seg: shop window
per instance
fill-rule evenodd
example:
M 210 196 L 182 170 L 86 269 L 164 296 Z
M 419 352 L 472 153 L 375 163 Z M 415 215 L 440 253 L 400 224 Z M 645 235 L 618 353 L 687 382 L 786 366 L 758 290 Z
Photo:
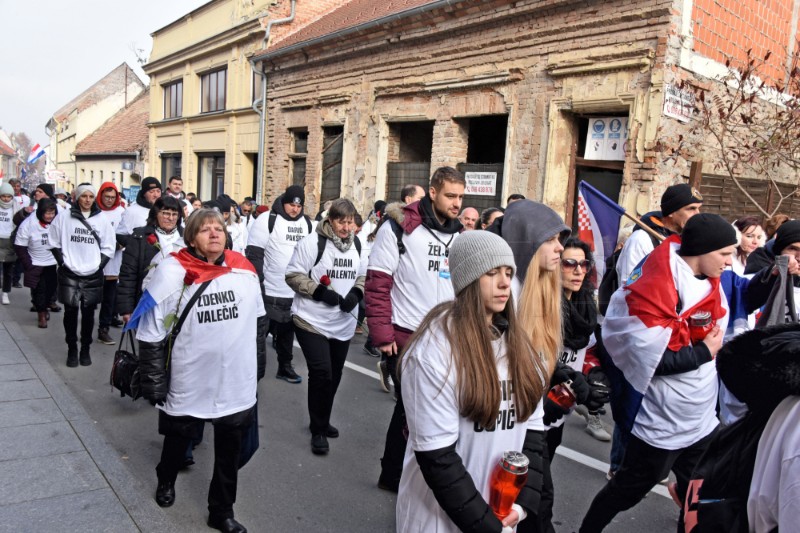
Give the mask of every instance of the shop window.
M 224 193 L 225 167 L 225 158 L 224 153 L 213 154 L 203 154 L 198 156 L 199 169 L 198 184 L 198 193 L 200 198 L 204 201 L 214 200 L 220 195 Z
M 174 154 L 162 154 L 161 159 L 161 182 L 165 184 L 168 183 L 168 179 L 173 176 L 182 176 L 181 169 L 182 171 L 182 154 L 178 153 Z

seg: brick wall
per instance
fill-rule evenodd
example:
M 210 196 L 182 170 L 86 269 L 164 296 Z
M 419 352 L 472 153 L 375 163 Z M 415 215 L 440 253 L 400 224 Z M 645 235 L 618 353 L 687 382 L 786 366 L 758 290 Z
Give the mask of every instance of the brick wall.
M 772 81 L 778 80 L 782 83 L 785 77 L 784 71 L 787 59 L 787 49 L 793 46 L 792 35 L 796 33 L 797 27 L 792 32 L 793 10 L 793 0 L 742 0 L 722 2 L 718 0 L 694 0 L 693 22 L 694 50 L 698 53 L 724 64 L 729 57 L 742 62 L 746 57 L 746 50 L 751 49 L 755 57 L 763 58 L 768 50 L 773 52 L 763 73 Z
M 601 1 L 543 0 L 475 0 L 456 5 L 441 13 L 405 21 L 399 26 L 381 30 L 374 39 L 360 37 L 271 61 L 269 77 L 269 129 L 267 143 L 267 193 L 270 200 L 288 184 L 288 127 L 309 127 L 308 187 L 309 211 L 316 208 L 314 201 L 319 187 L 321 127 L 331 119 L 346 119 L 345 144 L 354 153 L 352 165 L 344 165 L 343 188 L 361 208 L 384 196 L 377 184 L 382 171 L 377 164 L 382 144 L 388 150 L 386 134 L 381 140 L 381 123 L 397 116 L 435 121 L 431 166 L 450 165 L 465 161 L 468 131 L 462 118 L 491 114 L 509 115 L 509 139 L 505 172 L 509 192 L 521 192 L 533 198 L 541 198 L 545 173 L 550 100 L 562 96 L 562 80 L 552 78 L 545 69 L 549 54 L 630 43 L 657 51 L 653 63 L 663 64 L 666 46 L 663 40 L 672 22 L 672 0 L 623 0 Z M 652 69 L 636 67 L 627 86 L 617 88 L 621 92 L 643 92 L 650 88 Z M 632 168 L 626 179 L 640 180 L 639 173 L 656 177 L 650 159 Z M 585 77 L 584 90 L 590 90 L 608 75 L 603 73 Z M 458 81 L 479 78 L 497 76 L 497 80 L 464 86 Z M 328 105 L 325 98 L 343 97 L 347 101 Z

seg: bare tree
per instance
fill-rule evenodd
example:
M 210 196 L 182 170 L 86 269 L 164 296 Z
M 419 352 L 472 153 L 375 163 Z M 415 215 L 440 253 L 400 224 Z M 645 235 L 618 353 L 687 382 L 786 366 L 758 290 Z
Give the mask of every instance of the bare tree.
M 691 134 L 696 139 L 701 139 L 700 144 L 706 155 L 713 154 L 715 170 L 724 172 L 744 195 L 767 219 L 776 214 L 784 201 L 794 195 L 800 195 L 800 58 L 799 43 L 787 64 L 784 80 L 774 80 L 768 74 L 773 68 L 768 62 L 771 55 L 769 51 L 762 57 L 755 57 L 749 49 L 744 62 L 736 66 L 731 58 L 725 62 L 729 73 L 717 79 L 717 90 L 696 89 L 696 118 Z M 759 177 L 767 180 L 777 195 L 777 202 L 772 206 L 761 205 L 746 189 L 740 180 L 745 177 Z M 791 191 L 784 193 L 778 183 L 791 184 Z

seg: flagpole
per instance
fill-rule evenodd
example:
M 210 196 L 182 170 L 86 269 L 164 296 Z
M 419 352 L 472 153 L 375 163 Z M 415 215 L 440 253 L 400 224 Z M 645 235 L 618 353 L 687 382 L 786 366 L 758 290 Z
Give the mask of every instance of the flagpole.
M 661 243 L 666 237 L 662 235 L 655 231 L 638 218 L 630 214 L 626 211 L 624 211 L 623 215 L 631 220 L 653 237 L 657 238 Z

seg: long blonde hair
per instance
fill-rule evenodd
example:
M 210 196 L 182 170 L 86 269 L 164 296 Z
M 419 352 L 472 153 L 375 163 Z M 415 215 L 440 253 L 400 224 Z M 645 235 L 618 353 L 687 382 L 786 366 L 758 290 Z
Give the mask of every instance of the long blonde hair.
M 561 343 L 562 330 L 561 321 L 561 273 L 560 268 L 550 271 L 542 269 L 540 256 L 543 252 L 543 248 L 539 247 L 529 264 L 521 292 L 518 313 L 519 320 L 522 329 L 529 333 L 532 345 L 537 352 L 541 353 L 548 366 L 548 378 L 554 369 Z
M 492 330 L 487 324 L 480 289 L 480 281 L 476 280 L 460 292 L 455 300 L 439 304 L 428 313 L 400 356 L 400 372 L 403 368 L 404 356 L 435 323 L 441 324 L 446 341 L 452 354 L 451 367 L 455 367 L 456 377 L 456 388 L 460 415 L 473 421 L 488 429 L 494 428 L 499 414 L 502 393 L 492 341 L 493 337 Z M 515 420 L 524 421 L 532 415 L 544 392 L 544 380 L 549 378 L 544 362 L 533 356 L 533 350 L 528 336 L 517 320 L 512 296 L 501 316 L 509 322 L 505 333 L 509 378 L 514 395 L 516 410 Z

